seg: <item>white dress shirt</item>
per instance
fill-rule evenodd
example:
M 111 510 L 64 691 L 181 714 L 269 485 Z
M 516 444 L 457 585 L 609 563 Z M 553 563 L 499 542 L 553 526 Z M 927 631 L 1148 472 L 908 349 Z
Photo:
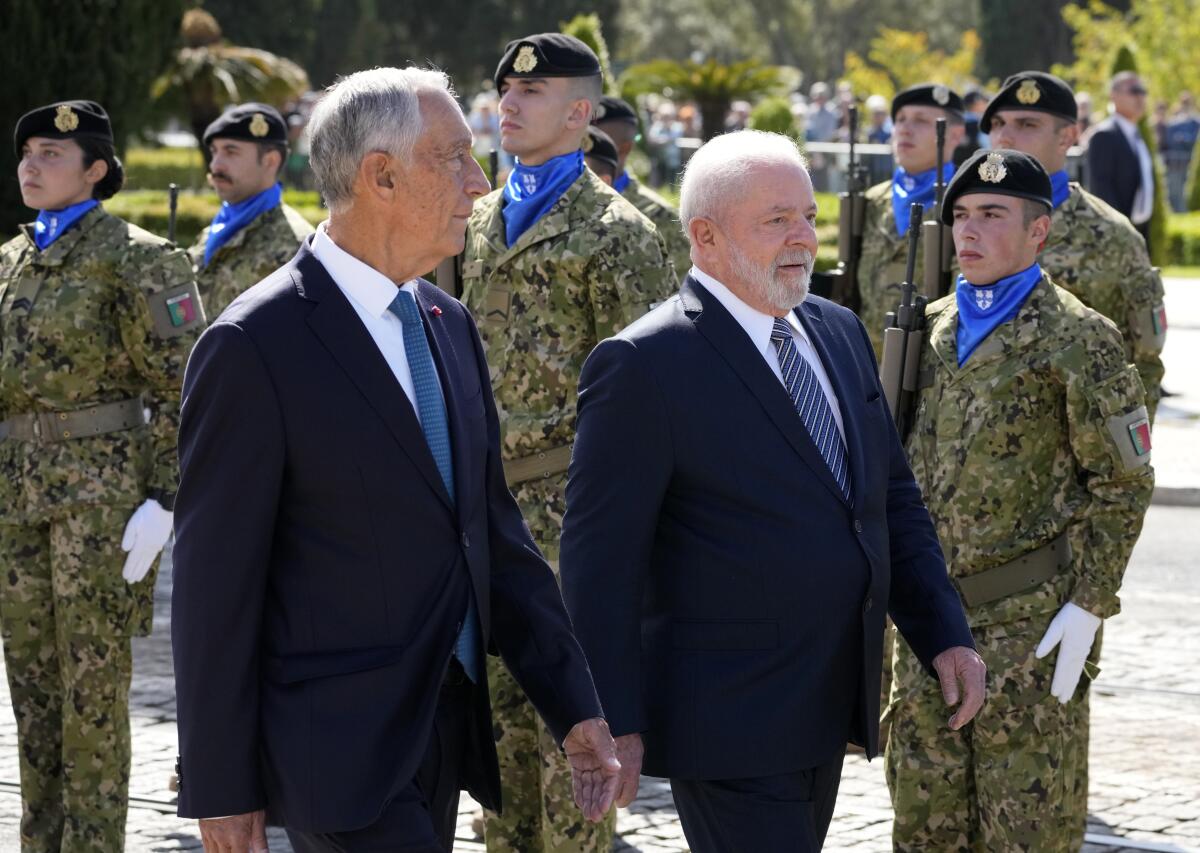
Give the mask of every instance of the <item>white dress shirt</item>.
M 389 278 L 341 249 L 327 234 L 327 222 L 323 222 L 317 227 L 312 246 L 313 253 L 348 300 L 372 338 L 420 419 L 414 385 L 403 340 L 403 322 L 387 308 L 397 296 L 397 285 Z M 407 282 L 399 287 L 416 297 L 416 280 Z
M 786 391 L 777 351 L 771 339 L 776 317 L 761 312 L 747 304 L 721 283 L 694 265 L 689 274 L 718 300 L 745 332 L 772 372 Z M 845 432 L 839 402 L 830 382 L 828 375 L 806 331 L 794 312 L 789 312 L 784 318 L 789 325 L 797 351 L 813 371 L 829 404 L 839 432 L 845 443 Z
M 1141 135 L 1137 125 L 1118 113 L 1112 114 L 1117 125 L 1121 129 L 1138 158 L 1141 178 L 1140 184 L 1134 198 L 1130 219 L 1136 225 L 1143 224 L 1151 218 L 1153 212 L 1154 192 L 1154 184 L 1153 167 L 1150 152 Z

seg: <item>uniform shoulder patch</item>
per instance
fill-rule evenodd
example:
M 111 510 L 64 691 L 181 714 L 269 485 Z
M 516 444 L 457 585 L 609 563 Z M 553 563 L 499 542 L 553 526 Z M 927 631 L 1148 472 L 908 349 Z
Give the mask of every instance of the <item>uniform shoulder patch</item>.
M 194 283 L 190 283 L 148 295 L 147 300 L 151 313 L 152 324 L 155 332 L 160 338 L 170 338 L 179 336 L 191 331 L 201 324 L 203 316 L 200 306 L 200 299 Z
M 1147 464 L 1151 461 L 1152 440 L 1148 411 L 1144 405 L 1127 414 L 1111 417 L 1108 421 L 1108 428 L 1123 462 L 1125 470 L 1132 470 Z

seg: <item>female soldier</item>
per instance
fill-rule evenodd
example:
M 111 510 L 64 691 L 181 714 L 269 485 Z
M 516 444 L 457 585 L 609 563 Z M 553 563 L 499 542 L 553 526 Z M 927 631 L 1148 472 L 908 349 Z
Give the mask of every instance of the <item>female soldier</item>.
M 176 477 L 175 438 L 183 367 L 204 320 L 187 256 L 167 242 L 106 213 L 98 203 L 119 191 L 124 180 L 107 113 L 93 101 L 67 101 L 39 108 L 20 117 L 14 134 L 23 203 L 39 211 L 36 221 L 0 248 L 0 632 L 18 733 L 23 803 L 21 838 L 23 851 L 122 850 L 131 754 L 128 707 L 132 636 L 150 633 L 155 559 L 170 534 Z

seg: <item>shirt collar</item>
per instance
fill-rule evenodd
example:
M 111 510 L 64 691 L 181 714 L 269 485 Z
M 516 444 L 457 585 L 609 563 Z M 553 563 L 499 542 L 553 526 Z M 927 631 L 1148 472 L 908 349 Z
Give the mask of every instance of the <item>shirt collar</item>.
M 1125 117 L 1118 113 L 1114 112 L 1113 117 L 1115 121 L 1127 137 L 1131 139 L 1140 138 L 1140 133 L 1138 126 Z
M 327 235 L 328 219 L 317 227 L 313 242 L 312 251 L 338 286 L 344 292 L 373 316 L 383 317 L 396 297 L 397 285 L 388 277 L 343 250 Z M 415 294 L 415 281 L 404 282 L 399 288 Z
M 762 353 L 776 357 L 771 342 L 771 336 L 774 326 L 775 317 L 751 307 L 719 281 L 693 264 L 689 274 L 710 292 L 733 317 L 750 338 L 755 347 Z M 811 347 L 811 341 L 806 331 L 796 315 L 795 311 L 790 311 L 784 318 L 795 332 Z

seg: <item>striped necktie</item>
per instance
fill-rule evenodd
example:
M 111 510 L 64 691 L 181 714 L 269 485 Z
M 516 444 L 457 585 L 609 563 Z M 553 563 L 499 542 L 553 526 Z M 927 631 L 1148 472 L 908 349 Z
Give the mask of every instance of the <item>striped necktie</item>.
M 446 409 L 430 348 L 414 297 L 409 291 L 401 290 L 387 308 L 401 320 L 403 327 L 403 341 L 416 396 L 415 402 L 424 435 L 452 503 L 456 500 L 453 478 L 453 467 Z M 478 618 L 473 592 L 468 588 L 468 603 L 462 626 L 455 643 L 454 653 L 473 682 L 478 683 L 480 671 L 478 633 Z
M 845 445 L 836 423 L 828 400 L 813 370 L 797 350 L 789 323 L 784 318 L 776 318 L 773 325 L 771 341 L 776 351 L 785 387 L 804 425 L 846 499 L 847 503 L 852 503 L 852 493 Z

